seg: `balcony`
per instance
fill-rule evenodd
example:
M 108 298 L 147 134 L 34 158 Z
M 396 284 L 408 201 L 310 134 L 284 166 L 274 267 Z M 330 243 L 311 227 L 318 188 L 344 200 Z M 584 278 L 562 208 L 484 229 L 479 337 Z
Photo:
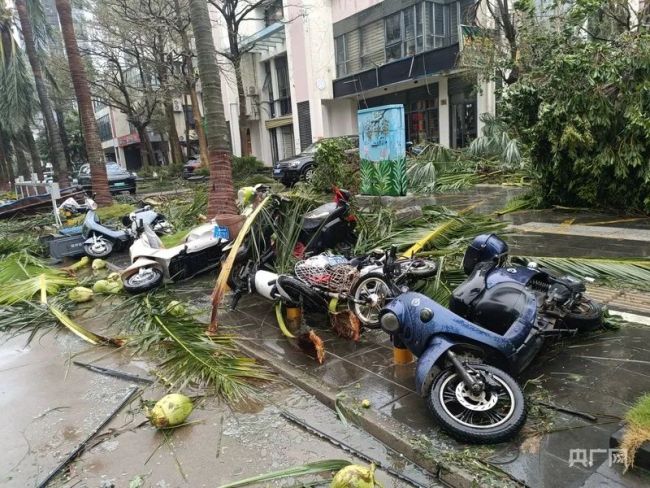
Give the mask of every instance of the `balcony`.
M 369 90 L 429 75 L 434 75 L 454 68 L 459 51 L 459 44 L 456 43 L 448 46 L 428 51 L 387 63 L 377 67 L 339 78 L 333 81 L 333 93 L 335 98 L 353 95 Z
M 247 52 L 255 52 L 265 54 L 284 45 L 285 41 L 285 27 L 283 22 L 276 22 L 264 28 L 252 35 L 243 39 L 240 44 L 241 50 Z

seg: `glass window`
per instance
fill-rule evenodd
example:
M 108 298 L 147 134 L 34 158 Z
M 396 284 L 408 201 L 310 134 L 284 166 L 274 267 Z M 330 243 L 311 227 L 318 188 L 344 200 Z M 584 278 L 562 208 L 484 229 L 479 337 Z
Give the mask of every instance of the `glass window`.
M 348 64 L 347 55 L 346 36 L 342 35 L 335 39 L 336 56 L 337 68 L 337 76 L 340 77 L 346 75 L 348 72 Z
M 280 56 L 275 59 L 275 66 L 277 79 L 278 97 L 277 101 L 278 103 L 278 113 L 275 115 L 287 115 L 291 113 L 291 103 L 287 56 Z
M 400 14 L 398 13 L 386 18 L 385 22 L 386 40 L 387 45 L 397 42 L 401 42 L 401 23 Z
M 97 125 L 100 138 L 102 142 L 112 139 L 112 132 L 108 113 L 107 115 L 100 117 L 97 121 Z

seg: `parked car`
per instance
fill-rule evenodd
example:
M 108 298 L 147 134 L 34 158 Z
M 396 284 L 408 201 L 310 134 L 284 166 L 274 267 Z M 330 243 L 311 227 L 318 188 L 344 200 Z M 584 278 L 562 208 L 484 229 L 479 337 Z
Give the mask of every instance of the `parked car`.
M 313 175 L 315 167 L 314 157 L 320 143 L 327 140 L 335 140 L 340 141 L 346 150 L 358 150 L 359 143 L 359 139 L 358 135 L 350 135 L 337 137 L 321 139 L 308 146 L 305 150 L 296 156 L 279 161 L 274 164 L 273 171 L 273 178 L 280 181 L 286 186 L 290 186 L 301 180 L 305 181 L 309 181 Z
M 201 166 L 201 162 L 199 158 L 191 157 L 186 163 L 183 167 L 182 176 L 183 179 L 188 179 L 193 178 L 199 176 L 205 176 L 196 174 Z
M 123 168 L 116 163 L 109 161 L 106 165 L 107 176 L 109 185 L 109 189 L 112 194 L 128 191 L 131 195 L 136 193 L 136 176 L 132 173 Z M 77 177 L 78 184 L 82 186 L 88 192 L 91 188 L 91 179 L 90 166 L 87 162 L 80 167 Z

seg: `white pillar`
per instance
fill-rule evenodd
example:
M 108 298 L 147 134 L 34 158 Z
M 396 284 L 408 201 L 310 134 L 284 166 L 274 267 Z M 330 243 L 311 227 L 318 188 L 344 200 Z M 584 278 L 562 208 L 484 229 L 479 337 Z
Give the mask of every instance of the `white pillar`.
M 450 101 L 448 93 L 448 77 L 443 77 L 438 80 L 439 116 L 439 143 L 443 146 L 450 147 Z

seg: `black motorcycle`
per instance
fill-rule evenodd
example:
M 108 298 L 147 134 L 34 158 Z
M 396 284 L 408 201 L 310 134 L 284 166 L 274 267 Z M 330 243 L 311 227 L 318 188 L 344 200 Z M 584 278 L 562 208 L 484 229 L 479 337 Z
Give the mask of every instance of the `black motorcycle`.
M 463 268 L 468 277 L 453 293 L 450 302 L 450 310 L 468 320 L 478 323 L 486 323 L 490 321 L 491 311 L 497 305 L 491 306 L 492 302 L 500 301 L 498 285 L 506 283 L 522 287 L 536 295 L 540 302 L 539 313 L 555 321 L 555 328 L 578 331 L 591 331 L 603 326 L 604 309 L 601 305 L 585 296 L 586 287 L 580 279 L 572 276 L 557 276 L 550 270 L 531 262 L 524 265 L 508 261 L 508 245 L 495 234 L 484 234 L 476 237 L 466 251 L 463 261 Z
M 320 206 L 304 214 L 298 238 L 293 250 L 293 255 L 300 259 L 329 250 L 333 250 L 342 255 L 349 256 L 357 239 L 355 234 L 356 218 L 351 212 L 350 203 L 351 194 L 346 190 L 334 189 L 334 201 Z M 272 270 L 276 255 L 276 245 L 272 225 L 267 225 L 254 235 L 248 236 L 237 252 L 233 268 L 228 279 L 228 285 L 234 292 L 233 309 L 242 294 L 250 291 L 250 278 L 259 270 Z M 270 215 L 272 219 L 281 218 L 280 210 L 284 201 L 281 196 L 272 195 Z M 224 248 L 224 256 L 227 256 L 232 244 Z

